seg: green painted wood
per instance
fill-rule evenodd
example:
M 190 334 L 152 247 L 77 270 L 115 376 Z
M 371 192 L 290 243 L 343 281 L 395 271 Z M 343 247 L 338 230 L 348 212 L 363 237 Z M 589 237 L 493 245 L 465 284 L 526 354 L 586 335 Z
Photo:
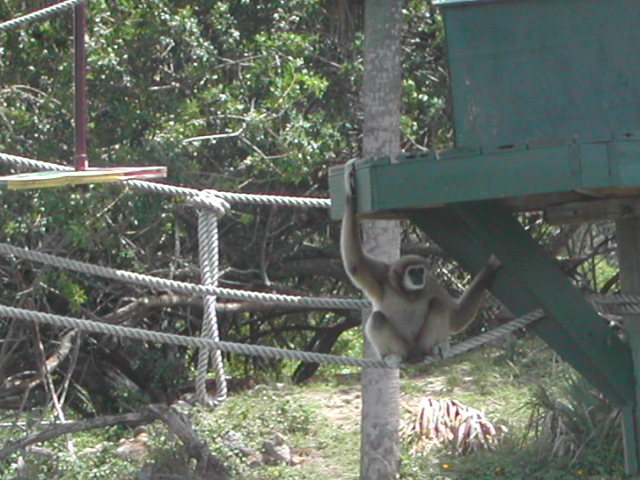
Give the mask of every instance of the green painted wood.
M 599 135 L 640 126 L 640 104 L 637 99 L 640 88 L 640 62 L 633 61 L 640 55 L 640 2 L 633 0 L 530 0 L 471 1 L 442 2 L 445 27 L 456 141 L 456 146 L 500 145 L 541 139 Z
M 637 417 L 635 413 L 635 407 L 624 407 L 622 410 L 622 421 L 621 425 L 623 433 L 623 441 L 625 464 L 625 470 L 628 475 L 638 475 L 640 462 L 638 455 L 638 441 L 636 427 L 637 429 Z
M 627 474 L 637 474 L 640 461 L 640 446 L 638 442 L 640 427 L 640 412 L 638 408 L 640 402 L 640 315 L 625 316 L 625 329 L 632 355 L 633 362 L 636 368 L 635 373 L 636 387 L 635 391 L 636 403 L 633 409 L 624 412 L 623 423 L 623 435 L 625 451 L 625 466 Z M 620 267 L 620 281 L 623 293 L 634 295 L 640 294 L 640 216 L 629 216 L 616 220 L 616 233 L 618 248 L 618 260 Z
M 476 272 L 491 253 L 495 253 L 504 264 L 492 288 L 493 293 L 517 316 L 542 307 L 549 316 L 530 327 L 565 360 L 617 405 L 633 405 L 635 400 L 632 362 L 628 346 L 622 343 L 556 266 L 522 228 L 508 211 L 497 202 L 477 202 L 449 207 L 436 208 L 413 212 L 410 218 L 455 259 L 472 272 Z
M 592 189 L 640 187 L 640 142 L 637 137 L 611 139 L 588 143 L 565 142 L 538 146 L 518 145 L 503 149 L 469 149 L 440 152 L 436 158 L 435 154 L 405 155 L 395 164 L 382 160 L 361 163 L 357 170 L 358 197 L 359 211 L 364 214 L 428 207 L 461 202 L 508 198 Z M 335 219 L 341 218 L 344 194 L 342 167 L 330 168 L 329 182 L 332 201 L 331 217 Z

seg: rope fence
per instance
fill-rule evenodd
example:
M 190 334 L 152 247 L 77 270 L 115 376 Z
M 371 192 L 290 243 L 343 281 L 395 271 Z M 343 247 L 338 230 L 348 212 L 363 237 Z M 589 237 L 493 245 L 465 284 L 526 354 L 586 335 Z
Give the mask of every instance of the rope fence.
M 323 364 L 328 364 L 359 367 L 369 367 L 388 368 L 384 362 L 377 360 L 371 360 L 301 351 L 215 340 L 208 338 L 186 336 L 154 331 L 138 328 L 120 326 L 88 320 L 50 314 L 0 305 L 0 316 L 21 320 L 43 323 L 58 327 L 69 328 L 96 333 L 147 341 L 204 349 L 211 351 L 220 350 L 227 353 L 261 357 L 271 359 L 276 358 Z
M 296 305 L 306 307 L 358 310 L 369 305 L 367 300 L 348 299 L 329 297 L 311 297 L 267 293 L 233 289 L 189 283 L 100 266 L 13 246 L 5 243 L 0 243 L 0 254 L 7 256 L 13 256 L 40 263 L 77 272 L 130 283 L 156 289 L 161 289 L 191 295 L 210 295 L 233 300 L 262 302 L 284 306 Z M 598 306 L 598 310 L 604 309 L 608 313 L 631 314 L 640 313 L 640 296 L 626 295 L 622 294 L 608 295 L 593 294 L 587 296 L 588 300 Z
M 370 304 L 366 301 L 360 300 L 325 297 L 307 297 L 290 295 L 266 293 L 209 286 L 178 281 L 105 267 L 12 246 L 5 243 L 0 243 L 0 254 L 7 256 L 13 256 L 77 272 L 153 288 L 192 295 L 211 295 L 223 298 L 242 301 L 255 301 L 284 306 L 289 306 L 293 305 L 307 307 L 335 309 L 360 309 Z
M 282 359 L 329 365 L 338 365 L 365 368 L 398 368 L 398 365 L 375 359 L 358 358 L 256 345 L 216 340 L 209 338 L 179 335 L 111 324 L 57 315 L 0 305 L 0 317 L 6 317 L 18 320 L 43 323 L 58 327 L 76 329 L 90 332 L 140 340 L 203 349 L 210 352 L 218 350 L 227 353 L 260 357 L 270 359 Z M 524 327 L 545 315 L 540 311 L 534 311 L 493 330 L 454 345 L 445 358 L 449 359 Z M 422 362 L 428 364 L 442 361 L 441 357 L 429 357 Z

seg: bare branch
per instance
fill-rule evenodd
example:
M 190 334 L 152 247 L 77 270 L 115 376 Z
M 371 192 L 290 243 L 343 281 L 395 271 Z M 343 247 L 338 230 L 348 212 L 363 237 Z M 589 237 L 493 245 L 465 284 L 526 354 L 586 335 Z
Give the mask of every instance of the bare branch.
M 24 449 L 30 445 L 54 439 L 62 435 L 74 433 L 88 430 L 108 427 L 116 425 L 125 425 L 133 427 L 150 423 L 158 419 L 158 415 L 150 406 L 140 411 L 124 414 L 109 415 L 90 419 L 70 422 L 55 425 L 40 432 L 29 435 L 1 449 L 0 450 L 0 460 L 5 458 L 20 450 Z

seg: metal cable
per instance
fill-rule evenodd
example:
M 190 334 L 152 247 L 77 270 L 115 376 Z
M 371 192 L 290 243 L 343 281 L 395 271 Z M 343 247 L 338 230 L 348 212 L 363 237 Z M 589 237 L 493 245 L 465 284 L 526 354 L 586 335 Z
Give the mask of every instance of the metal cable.
M 0 23 L 0 32 L 7 31 L 21 27 L 28 23 L 46 18 L 53 15 L 73 8 L 85 2 L 87 0 L 67 0 L 62 2 L 58 3 L 19 17 Z

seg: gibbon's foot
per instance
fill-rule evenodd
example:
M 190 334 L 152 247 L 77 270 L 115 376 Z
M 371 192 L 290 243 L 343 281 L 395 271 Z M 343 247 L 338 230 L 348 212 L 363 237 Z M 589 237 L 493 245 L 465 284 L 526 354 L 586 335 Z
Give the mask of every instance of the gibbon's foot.
M 439 357 L 437 358 L 443 359 L 447 357 L 449 353 L 450 350 L 450 346 L 448 342 L 444 344 L 436 344 L 432 350 L 432 355 Z
M 389 367 L 394 368 L 399 368 L 402 363 L 402 359 L 399 355 L 395 354 L 389 354 L 384 357 L 383 360 Z
M 344 169 L 345 181 L 345 193 L 351 196 L 355 195 L 356 191 L 355 169 L 356 165 L 357 159 L 351 159 L 345 163 Z

